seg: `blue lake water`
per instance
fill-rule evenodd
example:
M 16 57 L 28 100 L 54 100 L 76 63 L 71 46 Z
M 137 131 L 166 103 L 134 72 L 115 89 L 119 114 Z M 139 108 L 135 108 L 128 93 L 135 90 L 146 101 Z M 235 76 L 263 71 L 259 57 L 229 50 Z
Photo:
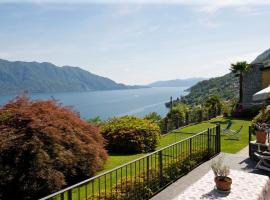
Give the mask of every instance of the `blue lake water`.
M 48 99 L 53 98 L 58 100 L 64 105 L 71 106 L 75 107 L 73 108 L 80 113 L 81 117 L 86 119 L 91 118 L 98 116 L 105 119 L 115 116 L 120 116 L 127 115 L 131 114 L 139 116 L 143 116 L 150 112 L 156 112 L 163 116 L 165 116 L 168 111 L 164 103 L 169 101 L 171 95 L 174 99 L 175 98 L 185 94 L 184 90 L 187 88 L 171 87 L 158 87 L 156 88 L 145 88 L 139 89 L 121 90 L 103 91 L 81 92 L 52 93 L 32 94 L 30 98 L 37 99 Z M 0 105 L 4 104 L 11 99 L 15 96 L 0 96 Z

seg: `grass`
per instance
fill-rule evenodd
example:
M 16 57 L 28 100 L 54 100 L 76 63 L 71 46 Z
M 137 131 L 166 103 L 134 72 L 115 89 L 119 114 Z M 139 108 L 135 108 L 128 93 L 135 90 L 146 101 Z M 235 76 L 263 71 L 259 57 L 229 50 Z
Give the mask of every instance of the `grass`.
M 235 153 L 239 151 L 248 145 L 248 128 L 251 123 L 249 120 L 239 119 L 221 118 L 217 118 L 209 121 L 186 127 L 179 130 L 174 131 L 165 135 L 161 136 L 161 138 L 157 149 L 159 149 L 196 134 L 216 125 L 217 123 L 221 123 L 221 129 L 225 128 L 229 120 L 233 121 L 232 122 L 232 130 L 238 130 L 242 125 L 243 128 L 239 136 L 238 140 L 234 139 L 230 139 L 226 134 L 222 133 L 221 136 L 221 151 L 229 153 Z M 146 154 L 121 155 L 121 154 L 110 154 L 107 162 L 105 166 L 104 165 L 104 170 L 100 171 L 99 174 L 124 164 L 133 160 L 141 157 Z M 90 192 L 92 186 L 95 186 L 94 192 L 99 184 L 104 185 L 104 181 L 102 179 L 100 183 L 96 182 L 85 186 L 76 188 L 72 191 L 72 195 L 74 200 L 81 199 L 77 196 L 86 197 L 85 190 L 86 186 Z M 130 173 L 134 174 L 134 167 L 128 171 L 124 172 L 126 176 L 130 176 Z M 112 174 L 112 179 L 114 180 L 116 174 Z M 117 171 L 118 177 L 120 177 L 120 171 Z M 64 199 L 67 199 L 67 194 L 65 193 Z M 59 195 L 56 199 L 58 200 L 60 198 Z M 108 188 L 108 183 L 105 183 Z
M 134 154 L 130 155 L 122 154 L 110 154 L 108 159 L 105 165 L 103 170 L 98 173 L 100 173 L 104 172 L 121 165 L 133 160 L 134 160 L 143 156 L 147 154 Z M 193 134 L 176 134 L 173 132 L 162 136 L 161 137 L 157 150 L 167 146 L 181 140 L 191 136 Z
M 198 133 L 205 130 L 210 127 L 212 127 L 219 123 L 221 124 L 221 129 L 225 128 L 229 119 L 232 121 L 232 130 L 238 130 L 243 124 L 243 128 L 240 133 L 239 140 L 231 139 L 226 135 L 222 132 L 221 139 L 221 151 L 228 153 L 235 153 L 239 151 L 248 145 L 248 128 L 251 123 L 251 120 L 239 119 L 221 118 L 217 118 L 209 121 L 189 126 L 173 132 L 167 134 L 161 137 L 160 142 L 157 149 L 164 147 L 193 135 L 192 133 Z M 98 173 L 101 173 L 138 158 L 147 154 L 120 155 L 122 154 L 110 154 L 107 162 L 104 167 L 104 170 Z
M 229 120 L 233 121 L 232 122 L 232 126 L 231 129 L 234 130 L 239 130 L 243 125 L 243 128 L 240 133 L 238 139 L 238 140 L 230 138 L 225 133 L 221 131 L 221 150 L 222 152 L 231 153 L 236 153 L 248 145 L 248 131 L 250 124 L 251 126 L 251 121 L 246 119 L 241 119 L 221 118 L 217 118 L 211 120 L 207 122 L 202 123 L 184 128 L 179 131 L 175 131 L 178 132 L 190 132 L 197 133 L 206 129 L 209 127 L 213 126 L 218 123 L 222 124 L 221 125 L 221 130 L 225 128 L 226 127 Z

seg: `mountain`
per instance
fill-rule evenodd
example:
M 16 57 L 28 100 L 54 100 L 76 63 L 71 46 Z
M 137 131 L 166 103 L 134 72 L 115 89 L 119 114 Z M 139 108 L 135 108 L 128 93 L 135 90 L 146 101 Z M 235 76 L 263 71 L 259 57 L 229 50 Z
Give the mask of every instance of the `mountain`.
M 238 94 L 239 83 L 238 78 L 232 73 L 230 73 L 223 76 L 209 79 L 210 80 L 205 80 L 200 82 L 188 89 L 190 93 L 182 98 L 182 102 L 183 101 L 189 104 L 199 104 L 203 102 L 208 96 L 215 95 L 219 96 L 221 99 L 226 100 L 237 98 Z
M 263 52 L 263 53 L 256 57 L 256 59 L 250 64 L 261 63 L 262 63 L 266 66 L 270 66 L 270 49 L 267 50 Z
M 45 62 L 41 63 L 35 62 L 22 62 L 20 61 L 12 62 L 5 60 L 0 59 L 0 94 L 10 94 L 19 93 L 26 90 L 33 93 L 52 92 L 86 91 L 101 90 L 105 90 L 128 89 L 138 88 L 141 86 L 129 86 L 122 84 L 117 83 L 107 78 L 93 74 L 89 72 L 78 67 L 74 67 L 68 66 L 59 67 L 53 64 Z
M 236 98 L 238 98 L 239 94 L 238 95 L 239 87 L 239 82 L 238 77 L 231 73 L 230 73 L 221 77 L 213 78 L 206 80 L 200 82 L 188 89 L 190 93 L 182 98 L 182 102 L 183 101 L 189 104 L 197 104 L 202 103 L 207 96 L 211 95 L 215 95 L 219 96 L 222 100 L 226 100 Z M 256 58 L 251 64 L 259 63 L 263 63 L 265 67 L 266 66 L 270 66 L 270 49 L 268 49 L 261 54 L 256 57 Z
M 152 87 L 192 87 L 190 86 L 194 85 L 200 81 L 204 80 L 206 78 L 189 78 L 187 79 L 179 79 L 163 81 L 157 81 L 147 85 L 147 86 Z

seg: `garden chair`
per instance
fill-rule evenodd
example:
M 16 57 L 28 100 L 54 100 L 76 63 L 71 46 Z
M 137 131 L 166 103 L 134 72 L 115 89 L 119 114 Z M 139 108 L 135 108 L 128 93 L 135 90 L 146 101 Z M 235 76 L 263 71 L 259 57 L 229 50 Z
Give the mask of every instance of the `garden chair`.
M 232 126 L 232 122 L 230 120 L 227 124 L 226 128 L 222 130 L 224 131 L 222 132 L 224 132 L 228 131 L 231 127 Z
M 243 124 L 238 130 L 234 130 L 230 129 L 230 128 L 224 131 L 230 138 L 234 138 L 238 139 L 239 135 L 240 137 L 240 132 L 241 132 L 243 128 Z
M 261 153 L 255 152 L 254 155 L 256 155 L 259 159 L 259 161 L 255 167 L 257 169 L 261 169 L 267 171 L 269 171 L 270 173 L 270 152 L 265 152 Z

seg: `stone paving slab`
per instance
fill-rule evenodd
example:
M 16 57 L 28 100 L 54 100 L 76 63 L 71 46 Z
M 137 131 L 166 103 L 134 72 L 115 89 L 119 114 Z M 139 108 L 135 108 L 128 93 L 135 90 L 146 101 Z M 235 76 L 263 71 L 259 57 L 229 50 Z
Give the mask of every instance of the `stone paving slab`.
M 172 199 L 176 197 L 181 193 L 188 187 L 197 181 L 208 172 L 208 171 L 212 169 L 210 168 L 211 160 L 199 166 L 195 169 L 166 188 L 151 199 L 154 200 L 168 200 Z M 224 160 L 224 164 L 225 163 L 230 166 L 231 169 L 239 170 L 243 170 L 249 173 L 254 173 L 266 175 L 270 176 L 270 173 L 263 171 L 259 170 L 255 170 L 256 162 L 248 158 L 248 150 L 247 152 L 246 149 L 236 154 L 220 153 L 216 158 L 222 156 Z M 269 198 L 270 200 L 270 195 Z

